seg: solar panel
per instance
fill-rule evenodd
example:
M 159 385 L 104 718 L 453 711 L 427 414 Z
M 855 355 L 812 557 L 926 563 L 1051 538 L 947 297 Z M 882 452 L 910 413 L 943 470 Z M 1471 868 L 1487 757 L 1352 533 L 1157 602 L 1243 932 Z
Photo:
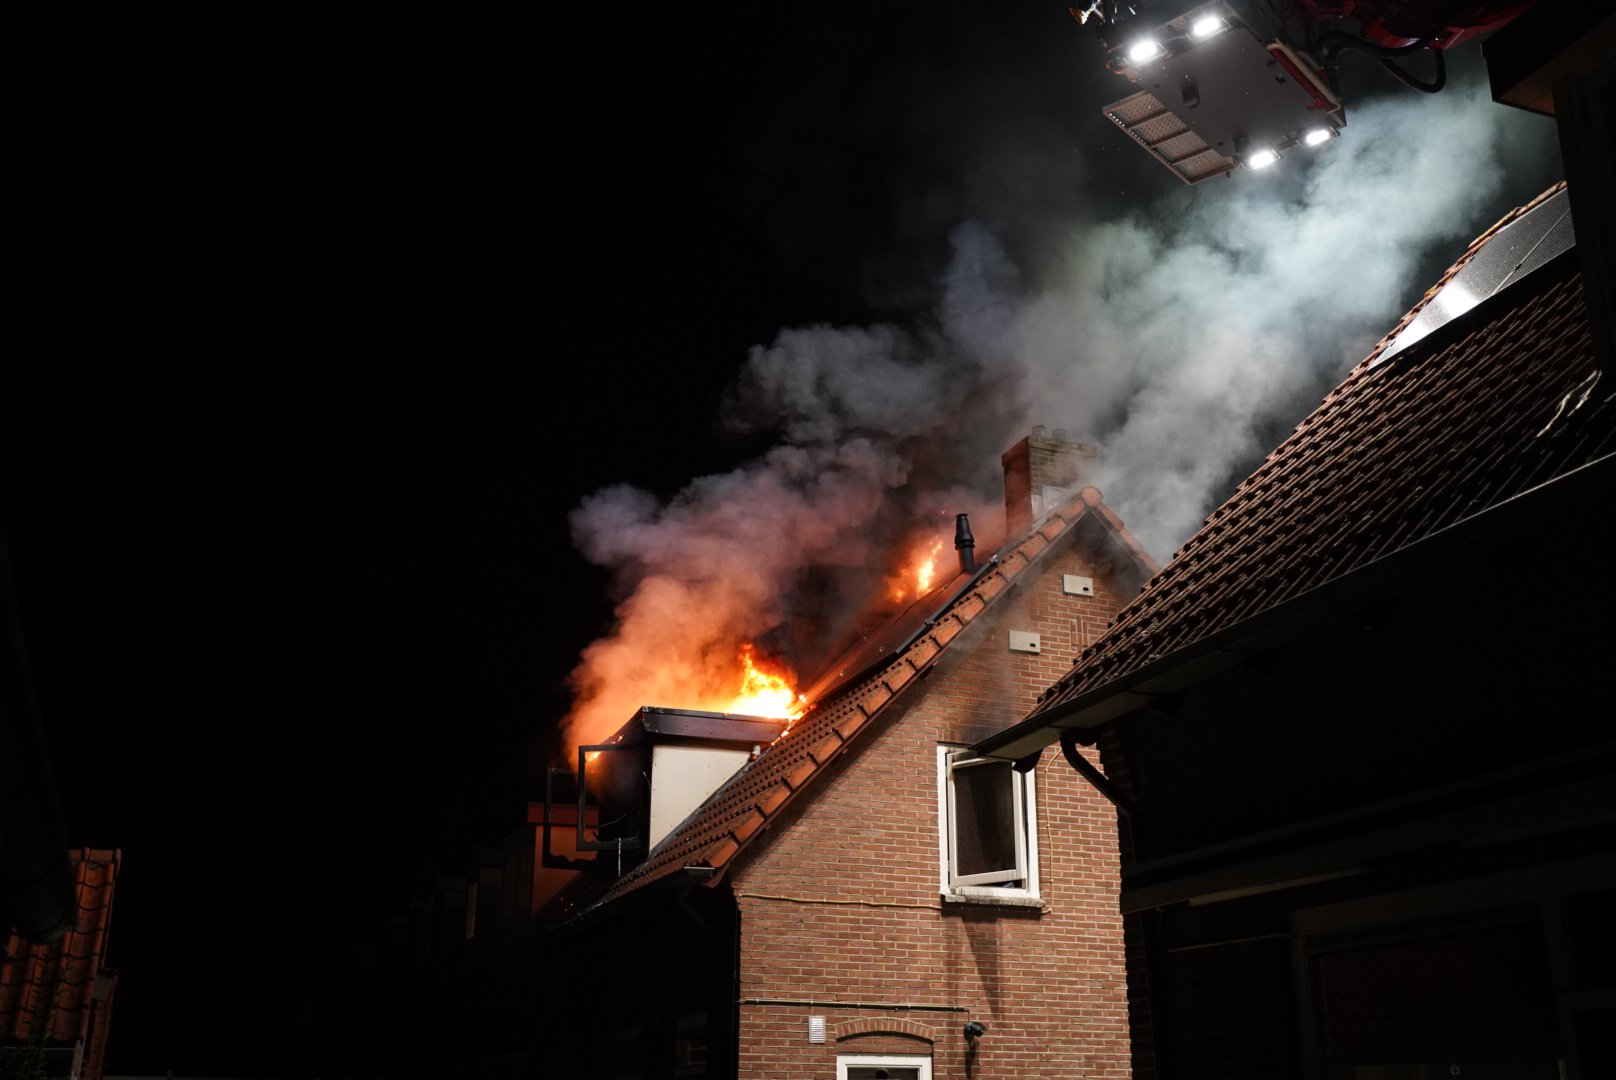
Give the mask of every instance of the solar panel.
M 1428 299 L 1419 314 L 1405 327 L 1371 363 L 1375 366 L 1408 347 L 1574 246 L 1571 211 L 1567 189 L 1563 189 L 1493 234 L 1435 295 Z

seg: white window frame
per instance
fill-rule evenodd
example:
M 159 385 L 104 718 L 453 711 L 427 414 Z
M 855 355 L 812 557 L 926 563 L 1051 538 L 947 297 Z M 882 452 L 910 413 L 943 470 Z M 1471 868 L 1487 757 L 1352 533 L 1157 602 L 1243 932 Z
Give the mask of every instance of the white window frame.
M 894 1055 L 844 1054 L 837 1057 L 837 1080 L 848 1080 L 848 1071 L 851 1066 L 904 1068 L 917 1068 L 917 1080 L 932 1080 L 932 1058 L 928 1055 Z
M 955 767 L 984 764 L 986 760 L 970 756 L 964 747 L 944 744 L 937 747 L 938 836 L 939 846 L 939 888 L 944 899 L 992 902 L 1025 905 L 1039 901 L 1037 810 L 1035 771 L 1020 772 L 1012 769 L 1016 830 L 1016 870 L 964 877 L 954 875 L 952 772 Z

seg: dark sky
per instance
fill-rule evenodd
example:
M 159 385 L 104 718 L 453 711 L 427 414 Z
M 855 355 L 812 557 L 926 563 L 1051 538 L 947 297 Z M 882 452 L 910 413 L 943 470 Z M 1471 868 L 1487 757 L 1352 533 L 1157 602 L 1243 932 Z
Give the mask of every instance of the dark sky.
M 28 202 L 41 236 L 24 307 L 29 348 L 7 360 L 0 515 L 71 845 L 123 850 L 109 961 L 122 975 L 111 1053 L 113 1066 L 216 1072 L 263 1062 L 300 1067 L 360 988 L 328 985 L 325 963 L 408 902 L 409 890 L 517 822 L 553 751 L 569 667 L 609 618 L 605 576 L 573 552 L 564 515 L 587 491 L 623 479 L 666 493 L 748 451 L 714 424 L 718 396 L 748 347 L 793 321 L 864 318 L 859 263 L 892 212 L 885 175 L 897 157 L 882 95 L 936 93 L 935 68 L 912 81 L 872 75 L 872 61 L 947 49 L 965 66 L 983 62 L 930 5 L 899 5 L 862 25 L 816 6 L 716 4 L 505 21 L 465 16 L 142 26 L 140 52 L 88 40 L 27 104 L 39 145 Z M 1048 27 L 1043 56 L 1075 44 L 1062 7 L 994 13 L 993 19 Z
M 760 451 L 773 434 L 735 435 L 719 424 L 720 404 L 748 350 L 787 326 L 909 318 L 919 283 L 942 273 L 951 223 L 985 216 L 1032 262 L 1050 219 L 1154 205 L 1181 187 L 1097 116 L 1117 86 L 1062 4 L 666 5 L 505 22 L 458 14 L 423 21 L 193 24 L 139 55 L 88 46 L 28 101 L 39 147 L 27 204 L 42 237 L 19 310 L 29 334 L 5 365 L 0 515 L 71 845 L 123 850 L 109 961 L 121 974 L 112 1065 L 220 1073 L 264 1063 L 301 1068 L 366 988 L 332 984 L 328 962 L 406 903 L 411 889 L 516 823 L 551 759 L 577 653 L 611 626 L 609 577 L 574 550 L 566 514 L 602 485 L 629 481 L 665 498 Z

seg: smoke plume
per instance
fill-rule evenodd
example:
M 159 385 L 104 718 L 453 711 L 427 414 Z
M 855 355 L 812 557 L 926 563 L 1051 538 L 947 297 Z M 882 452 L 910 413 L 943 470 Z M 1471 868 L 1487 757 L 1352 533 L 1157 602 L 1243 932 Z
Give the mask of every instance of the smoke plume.
M 1344 135 L 1311 155 L 1291 154 L 1274 170 L 1184 187 L 1161 169 L 1155 201 L 1110 215 L 1076 201 L 1030 221 L 1020 179 L 984 180 L 980 156 L 951 196 L 927 204 L 973 212 L 930 223 L 950 250 L 908 311 L 870 326 L 798 325 L 751 349 L 732 384 L 725 418 L 735 430 L 768 436 L 775 448 L 725 474 L 699 477 L 666 502 L 628 485 L 594 492 L 571 515 L 572 530 L 582 554 L 617 576 L 616 630 L 586 649 L 575 670 L 571 741 L 598 741 L 647 704 L 713 709 L 722 697 L 740 641 L 762 640 L 802 664 L 820 658 L 865 604 L 906 543 L 931 531 L 942 537 L 956 512 L 971 512 L 981 557 L 1003 538 L 999 456 L 1038 423 L 1102 448 L 1104 461 L 1090 478 L 1148 551 L 1164 562 L 1251 469 L 1385 333 L 1471 238 L 1559 176 L 1552 121 L 1492 103 L 1482 74 L 1459 74 L 1440 95 L 1397 93 L 1351 107 Z M 802 626 L 821 631 L 805 648 Z M 891 296 L 890 256 L 881 280 Z M 1005 169 L 1030 166 L 1007 154 Z

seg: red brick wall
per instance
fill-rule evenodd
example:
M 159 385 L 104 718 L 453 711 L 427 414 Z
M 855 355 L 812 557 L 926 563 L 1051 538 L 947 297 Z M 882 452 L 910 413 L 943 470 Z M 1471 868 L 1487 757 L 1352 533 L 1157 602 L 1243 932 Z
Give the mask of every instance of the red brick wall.
M 1026 574 L 993 613 L 979 618 L 930 673 L 879 719 L 869 742 L 821 781 L 829 785 L 784 816 L 731 876 L 741 917 L 739 1071 L 742 1078 L 832 1079 L 837 1053 L 930 1053 L 936 1079 L 1004 1076 L 1117 1078 L 1129 1076 L 1126 986 L 1118 895 L 1115 810 L 1050 747 L 1035 771 L 1041 907 L 1025 908 L 943 902 L 939 897 L 936 749 L 940 742 L 969 742 L 1019 720 L 1127 598 L 1102 565 L 1086 558 L 1080 545 L 1056 555 L 1038 575 Z M 1042 654 L 1032 657 L 1007 650 L 1009 629 L 1040 633 Z M 1063 595 L 1062 573 L 1094 577 L 1095 597 Z M 987 1024 L 987 1032 L 970 1052 L 962 1029 L 969 1019 Z M 809 1016 L 826 1017 L 826 1042 L 809 1043 Z

